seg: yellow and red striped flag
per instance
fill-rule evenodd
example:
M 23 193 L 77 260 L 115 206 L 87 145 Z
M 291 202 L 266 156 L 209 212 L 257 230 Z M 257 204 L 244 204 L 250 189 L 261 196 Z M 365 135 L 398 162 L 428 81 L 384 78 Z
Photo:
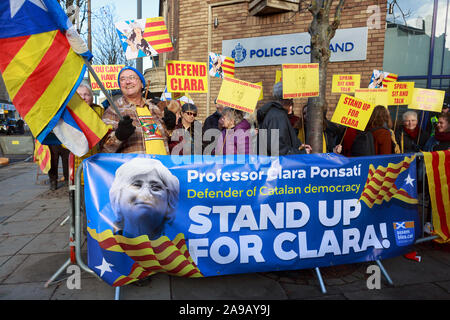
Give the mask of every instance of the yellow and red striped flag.
M 446 242 L 450 242 L 450 150 L 444 150 L 446 151 L 424 152 L 424 157 L 430 197 L 432 210 L 432 222 L 434 229 L 434 233 L 441 237 L 437 241 L 442 243 Z
M 376 204 L 380 205 L 384 201 L 388 202 L 393 198 L 412 204 L 417 204 L 418 202 L 416 192 L 412 195 L 403 188 L 398 188 L 395 184 L 399 175 L 410 167 L 410 163 L 414 160 L 415 156 L 405 157 L 404 160 L 398 163 L 389 163 L 387 167 L 379 166 L 376 168 L 371 164 L 369 167 L 369 171 L 365 186 L 358 201 L 363 201 L 370 209 Z M 408 174 L 409 183 L 415 180 Z M 413 175 L 415 178 L 415 171 Z
M 382 81 L 383 85 L 383 87 L 387 85 L 387 83 L 392 82 L 396 82 L 398 78 L 398 76 L 397 74 L 389 73 L 386 75 L 385 76 Z
M 111 286 L 122 286 L 156 273 L 166 273 L 177 276 L 195 278 L 203 276 L 192 259 L 187 248 L 183 233 L 178 234 L 174 240 L 170 240 L 167 236 L 163 236 L 155 240 L 149 240 L 148 236 L 144 235 L 134 238 L 129 238 L 119 235 L 115 235 L 109 229 L 97 234 L 95 229 L 88 228 L 89 235 L 94 239 L 103 250 L 125 254 L 134 261 L 129 274 L 117 276 Z
M 41 171 L 45 174 L 47 174 L 51 166 L 51 155 L 49 147 L 46 145 L 42 145 L 36 138 L 35 142 L 34 159 L 33 159 L 38 165 Z
M 223 70 L 224 76 L 232 78 L 234 78 L 235 70 L 235 61 L 233 58 L 229 57 L 225 57 L 225 58 L 222 64 L 222 68 Z
M 169 34 L 164 21 L 164 17 L 156 17 L 154 18 L 148 18 L 146 21 L 145 30 L 143 36 L 144 38 L 158 53 L 169 52 L 173 50 L 173 48 Z

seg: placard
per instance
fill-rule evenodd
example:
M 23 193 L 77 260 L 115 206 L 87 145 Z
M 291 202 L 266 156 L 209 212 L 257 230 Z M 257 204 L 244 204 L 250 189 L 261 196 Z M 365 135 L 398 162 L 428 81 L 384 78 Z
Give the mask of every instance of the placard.
M 319 63 L 308 63 L 306 64 L 283 64 L 282 74 L 283 82 L 283 99 L 311 97 L 319 96 Z
M 367 102 L 373 105 L 373 106 L 382 105 L 386 107 L 387 109 L 388 105 L 388 92 L 387 88 L 358 88 L 360 89 L 355 89 L 355 98 L 357 98 Z
M 388 91 L 388 105 L 407 105 L 411 104 L 414 87 L 414 82 L 390 82 L 386 84 Z
M 413 109 L 427 111 L 437 112 L 441 112 L 445 96 L 445 91 L 419 88 L 414 88 L 412 100 L 408 107 L 409 109 Z
M 354 93 L 356 89 L 360 87 L 360 80 L 361 76 L 358 74 L 342 74 L 338 75 L 333 75 L 332 84 L 332 93 Z
M 105 88 L 105 89 L 109 90 L 113 90 L 120 89 L 118 82 L 118 75 L 120 71 L 126 65 L 93 65 L 92 67 Z M 101 90 L 100 86 L 96 82 L 91 73 L 89 73 L 90 79 L 91 87 L 93 91 Z
M 357 98 L 344 94 L 342 94 L 332 117 L 331 121 L 338 124 L 349 127 L 354 128 L 358 130 L 364 131 L 370 118 L 372 112 L 374 108 L 374 106 L 367 102 Z
M 197 92 L 199 93 L 208 91 L 208 81 L 207 64 L 200 62 L 174 61 L 170 60 L 166 62 L 166 74 L 167 88 L 168 92 Z
M 261 86 L 252 83 L 237 79 L 229 78 L 224 78 L 221 86 L 217 100 L 217 103 L 226 106 L 240 110 L 245 112 L 252 113 L 256 107 L 262 88 Z

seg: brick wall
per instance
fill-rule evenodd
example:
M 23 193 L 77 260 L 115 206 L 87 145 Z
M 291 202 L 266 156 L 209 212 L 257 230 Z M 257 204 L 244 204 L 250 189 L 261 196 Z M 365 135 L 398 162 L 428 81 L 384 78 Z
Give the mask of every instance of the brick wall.
M 243 1 L 242 3 L 232 4 L 212 8 L 212 22 L 217 15 L 219 19 L 219 26 L 211 29 L 211 52 L 222 53 L 222 40 L 283 34 L 306 32 L 312 20 L 312 16 L 306 9 L 304 3 L 300 12 L 289 12 L 264 16 L 248 16 L 248 1 Z M 385 32 L 385 22 L 386 2 L 376 0 L 347 0 L 342 13 L 340 28 L 348 28 L 363 27 L 367 25 L 367 21 L 371 14 L 366 12 L 368 5 L 379 5 L 382 14 L 381 29 L 369 29 L 367 49 L 367 57 L 366 61 L 342 62 L 332 62 L 328 65 L 327 88 L 328 118 L 330 118 L 340 95 L 331 93 L 332 74 L 355 73 L 361 74 L 361 87 L 367 87 L 374 68 L 382 70 Z M 208 62 L 208 4 L 221 2 L 219 1 L 189 0 L 179 1 L 178 35 L 177 44 L 178 51 L 177 55 L 179 60 Z M 250 82 L 263 82 L 264 100 L 259 102 L 258 107 L 271 99 L 276 70 L 281 70 L 281 65 L 276 66 L 268 66 L 236 68 L 235 77 Z M 191 94 L 193 99 L 199 108 L 199 120 L 206 118 L 207 94 Z M 221 83 L 221 79 L 210 77 L 210 113 L 215 112 L 213 102 L 219 91 Z M 306 103 L 306 99 L 297 99 L 295 103 L 295 113 L 299 114 L 302 106 Z

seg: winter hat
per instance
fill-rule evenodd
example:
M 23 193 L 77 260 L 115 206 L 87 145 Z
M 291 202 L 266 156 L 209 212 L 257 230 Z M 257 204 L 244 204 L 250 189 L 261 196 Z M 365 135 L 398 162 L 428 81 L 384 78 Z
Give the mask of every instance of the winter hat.
M 135 72 L 139 77 L 142 83 L 144 89 L 146 85 L 146 83 L 145 79 L 141 72 L 134 68 L 130 66 L 125 66 L 127 67 L 122 68 L 118 75 L 118 83 L 120 88 L 121 86 L 120 81 L 120 77 L 121 73 L 125 70 L 131 70 Z

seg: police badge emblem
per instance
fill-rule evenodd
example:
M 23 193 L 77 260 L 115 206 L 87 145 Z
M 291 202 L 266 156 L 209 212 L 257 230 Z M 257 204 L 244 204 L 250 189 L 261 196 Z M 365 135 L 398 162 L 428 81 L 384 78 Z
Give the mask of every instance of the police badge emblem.
M 243 61 L 246 57 L 246 55 L 247 53 L 245 48 L 239 43 L 238 43 L 232 51 L 232 55 L 231 53 L 232 58 L 234 58 L 237 63 L 239 63 Z

